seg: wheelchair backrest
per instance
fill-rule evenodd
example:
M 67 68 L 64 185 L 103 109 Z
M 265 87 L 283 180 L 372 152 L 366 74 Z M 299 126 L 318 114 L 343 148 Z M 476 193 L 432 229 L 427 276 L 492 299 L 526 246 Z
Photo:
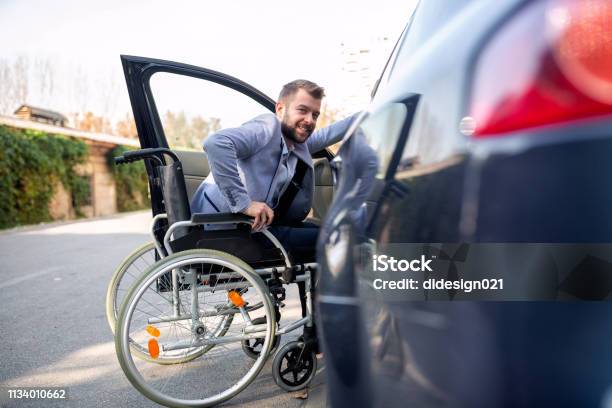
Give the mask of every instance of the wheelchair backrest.
M 191 212 L 181 162 L 175 162 L 171 164 L 157 167 L 161 181 L 163 198 L 169 225 L 171 225 L 178 221 L 183 221 L 190 220 L 191 216 Z
M 175 151 L 180 160 L 183 165 L 182 168 L 188 197 L 190 201 L 196 190 L 201 183 L 208 175 L 210 171 L 205 153 L 204 152 L 188 151 Z
M 189 220 L 191 218 L 190 203 L 191 198 L 199 185 L 208 175 L 209 169 L 205 154 L 202 152 L 180 151 L 173 151 L 180 161 L 162 166 L 156 166 L 154 169 L 154 177 L 160 179 L 161 190 L 163 197 L 163 207 L 168 217 L 168 221 L 170 225 L 177 221 Z

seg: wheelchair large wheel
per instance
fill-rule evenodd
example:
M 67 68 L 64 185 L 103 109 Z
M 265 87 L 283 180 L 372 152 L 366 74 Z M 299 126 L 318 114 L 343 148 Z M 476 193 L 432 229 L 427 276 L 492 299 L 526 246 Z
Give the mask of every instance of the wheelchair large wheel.
M 149 242 L 139 247 L 124 259 L 115 271 L 107 288 L 106 303 L 106 313 L 108 324 L 114 334 L 118 312 L 125 296 L 138 277 L 156 261 L 156 249 L 153 242 Z
M 174 254 L 152 265 L 136 282 L 126 297 L 121 309 L 116 327 L 115 346 L 120 365 L 132 385 L 153 401 L 168 406 L 211 406 L 230 399 L 249 385 L 262 369 L 271 349 L 276 327 L 274 308 L 266 286 L 252 268 L 242 261 L 226 253 L 203 249 L 195 249 Z M 264 343 L 259 357 L 254 361 L 243 353 L 241 345 L 246 338 L 264 338 Z M 212 345 L 216 346 L 198 359 L 187 359 L 181 364 L 167 365 L 155 363 L 160 358 L 177 358 Z M 227 315 L 237 315 L 223 336 L 218 331 L 220 323 Z M 172 276 L 174 290 L 160 292 L 161 280 Z M 134 344 L 148 353 L 148 359 L 137 359 Z M 254 325 L 253 320 L 264 317 L 265 324 Z
M 124 259 L 115 272 L 108 286 L 106 300 L 106 310 L 107 320 L 114 334 L 118 314 L 121 304 L 129 290 L 139 277 L 152 265 L 156 262 L 156 249 L 153 242 L 149 242 L 136 249 Z M 160 357 L 154 361 L 158 364 L 172 364 L 181 363 L 187 360 L 196 358 L 210 350 L 214 346 L 208 345 L 184 355 L 176 356 L 169 355 Z M 233 319 L 233 315 L 229 314 L 219 321 L 219 325 L 215 331 L 218 336 L 223 336 L 227 331 Z M 132 347 L 134 348 L 133 353 L 138 358 L 151 360 L 148 350 L 141 347 L 135 343 Z

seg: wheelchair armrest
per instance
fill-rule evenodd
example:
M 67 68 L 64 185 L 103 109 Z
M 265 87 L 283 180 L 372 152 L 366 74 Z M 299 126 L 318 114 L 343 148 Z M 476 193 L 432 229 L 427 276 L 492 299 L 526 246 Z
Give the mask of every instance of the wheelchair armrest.
M 218 213 L 208 214 L 200 213 L 192 214 L 191 221 L 194 224 L 207 224 L 212 223 L 216 224 L 225 223 L 243 223 L 252 224 L 253 218 L 244 214 L 238 213 Z

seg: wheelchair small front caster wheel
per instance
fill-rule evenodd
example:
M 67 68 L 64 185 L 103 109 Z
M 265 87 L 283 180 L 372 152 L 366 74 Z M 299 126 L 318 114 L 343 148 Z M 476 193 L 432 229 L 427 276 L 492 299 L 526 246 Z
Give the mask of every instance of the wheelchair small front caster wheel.
M 277 353 L 274 358 L 272 366 L 272 373 L 274 380 L 279 387 L 289 392 L 297 391 L 306 388 L 312 380 L 316 372 L 317 364 L 317 360 L 316 355 L 313 349 L 306 348 L 304 342 L 292 341 L 284 345 Z
M 242 348 L 245 354 L 249 357 L 256 360 L 258 358 L 264 343 L 264 338 L 255 338 L 253 339 L 242 340 Z M 269 354 L 273 355 L 279 345 L 280 341 L 280 335 L 276 335 L 273 342 L 272 347 Z M 258 317 L 260 318 L 253 319 L 252 323 L 256 325 L 266 323 L 266 317 Z

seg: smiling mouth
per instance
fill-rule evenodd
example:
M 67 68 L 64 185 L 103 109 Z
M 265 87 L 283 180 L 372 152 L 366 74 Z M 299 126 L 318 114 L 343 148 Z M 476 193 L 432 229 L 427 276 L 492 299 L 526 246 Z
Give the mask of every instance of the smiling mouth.
M 312 132 L 312 127 L 308 126 L 299 125 L 297 128 L 302 132 L 304 133 L 308 133 L 308 134 Z

